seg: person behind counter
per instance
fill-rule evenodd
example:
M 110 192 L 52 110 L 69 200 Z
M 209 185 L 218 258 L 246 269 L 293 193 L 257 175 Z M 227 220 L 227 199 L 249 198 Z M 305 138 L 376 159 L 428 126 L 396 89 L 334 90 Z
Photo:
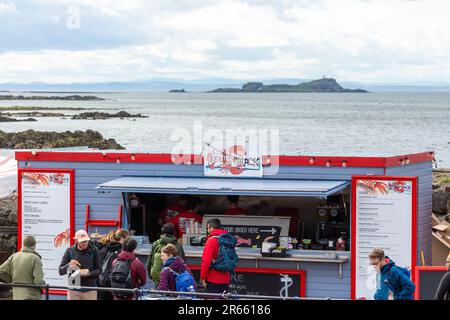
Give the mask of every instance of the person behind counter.
M 166 207 L 160 212 L 159 223 L 161 226 L 169 222 L 172 218 L 176 217 L 179 213 L 186 211 L 187 204 L 189 200 L 190 196 L 191 195 L 180 195 L 178 199 L 177 203 L 171 204 Z
M 435 300 L 450 300 L 450 253 L 447 257 L 446 262 L 447 271 L 442 278 L 439 284 L 437 291 L 436 290 Z
M 59 267 L 59 274 L 62 276 L 66 274 L 69 266 L 77 266 L 80 268 L 81 280 L 81 286 L 96 287 L 97 285 L 97 279 L 101 272 L 102 261 L 98 250 L 91 240 L 88 234 L 85 230 L 78 230 L 75 234 L 76 243 L 65 251 Z M 74 289 L 72 290 L 68 290 L 68 300 L 97 300 L 97 290 L 86 291 L 86 289 Z
M 176 234 L 177 239 L 181 239 L 186 232 L 186 228 L 188 219 L 194 219 L 197 223 L 202 223 L 203 217 L 197 213 L 201 204 L 201 199 L 197 197 L 190 197 L 187 203 L 186 211 L 180 213 L 168 222 L 171 223 L 175 226 Z
M 26 236 L 23 241 L 23 246 L 20 252 L 15 253 L 8 258 L 0 267 L 0 279 L 3 279 L 8 282 L 39 285 L 44 285 L 44 275 L 42 266 L 41 257 L 35 250 L 36 244 L 35 238 L 31 236 Z M 41 289 L 35 288 L 13 287 L 13 300 L 41 300 L 42 296 Z
M 237 195 L 228 195 L 227 198 L 230 203 L 229 207 L 225 210 L 224 214 L 227 215 L 244 215 L 248 213 L 248 212 L 246 209 L 240 208 L 238 204 L 239 202 L 239 196 Z
M 149 277 L 153 280 L 154 288 L 157 288 L 159 284 L 161 270 L 162 270 L 163 263 L 161 259 L 161 249 L 165 246 L 169 244 L 173 244 L 176 248 L 180 257 L 185 261 L 185 254 L 182 245 L 178 244 L 176 237 L 174 235 L 175 232 L 174 225 L 170 223 L 167 223 L 162 226 L 160 239 L 156 240 L 152 245 L 152 249 L 150 253 L 149 258 L 147 262 L 147 268 Z

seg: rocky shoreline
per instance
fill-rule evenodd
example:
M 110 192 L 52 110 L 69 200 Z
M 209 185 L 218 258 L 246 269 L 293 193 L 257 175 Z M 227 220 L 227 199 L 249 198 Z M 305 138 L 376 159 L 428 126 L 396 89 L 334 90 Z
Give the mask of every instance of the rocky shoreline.
M 59 117 L 64 119 L 68 118 L 74 120 L 104 120 L 114 118 L 118 118 L 122 119 L 129 118 L 148 118 L 148 116 L 140 114 L 131 114 L 125 111 L 120 111 L 116 113 L 109 113 L 96 111 L 92 112 L 85 112 L 75 115 L 68 115 L 61 113 L 46 112 L 36 111 L 30 111 L 28 112 L 0 112 L 0 122 L 32 121 L 38 121 L 33 117 Z M 24 120 L 23 117 L 30 117 Z M 46 110 L 53 110 L 51 109 L 43 109 Z M 0 107 L 0 111 L 2 110 Z
M 433 196 L 432 200 L 433 206 L 433 211 L 441 220 L 445 220 L 450 223 L 450 170 L 446 171 L 441 170 L 433 172 L 433 184 L 432 182 Z
M 90 148 L 103 149 L 110 149 L 123 150 L 125 148 L 117 143 L 114 139 L 104 139 L 102 135 L 99 132 L 91 130 L 70 132 L 71 131 L 61 132 L 46 132 L 30 130 L 19 132 L 8 133 L 0 130 L 0 148 L 5 149 L 45 149 L 69 147 L 76 147 L 85 146 Z
M 104 98 L 100 98 L 95 96 L 82 96 L 78 95 L 62 96 L 29 96 L 17 95 L 19 96 L 11 95 L 0 95 L 0 100 L 59 100 L 80 101 L 98 101 L 105 100 Z
M 7 251 L 12 252 L 16 250 L 17 246 L 17 195 L 18 194 L 14 193 L 9 196 L 5 198 L 0 199 L 0 251 Z
M 97 110 L 97 108 L 93 108 L 73 107 L 48 107 L 28 106 L 9 106 L 7 107 L 0 107 L 0 111 L 29 111 L 50 110 L 59 110 L 57 111 L 64 110 L 72 110 L 76 111 L 83 110 Z

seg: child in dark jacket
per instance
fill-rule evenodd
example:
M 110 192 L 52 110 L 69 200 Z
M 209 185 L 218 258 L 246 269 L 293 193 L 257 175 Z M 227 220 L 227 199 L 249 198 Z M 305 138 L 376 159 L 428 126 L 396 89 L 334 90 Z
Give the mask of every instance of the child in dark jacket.
M 163 263 L 163 267 L 160 276 L 159 286 L 158 289 L 165 291 L 176 291 L 176 285 L 175 276 L 173 272 L 180 274 L 186 271 L 192 274 L 192 273 L 187 266 L 181 257 L 178 256 L 178 250 L 173 244 L 169 244 L 161 249 L 161 259 Z

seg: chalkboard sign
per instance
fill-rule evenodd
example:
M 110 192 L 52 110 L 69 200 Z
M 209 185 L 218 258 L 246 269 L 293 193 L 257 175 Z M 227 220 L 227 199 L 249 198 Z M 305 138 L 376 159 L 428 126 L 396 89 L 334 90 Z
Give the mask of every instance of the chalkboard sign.
M 415 278 L 416 285 L 415 300 L 434 300 L 437 289 L 440 282 L 442 278 L 447 271 L 447 267 L 439 267 L 435 266 L 433 267 L 415 267 Z
M 236 237 L 237 241 L 236 247 L 245 247 L 262 248 L 262 242 L 265 240 L 269 242 L 279 243 L 281 228 L 277 226 L 260 226 L 238 225 L 222 225 L 223 229 L 232 233 Z
M 251 295 L 258 295 L 288 297 L 301 297 L 305 296 L 305 272 L 301 270 L 271 269 L 251 268 L 237 268 L 232 276 L 231 282 L 229 288 L 229 292 L 234 294 Z M 200 277 L 200 266 L 189 266 L 199 286 L 201 286 L 199 281 Z

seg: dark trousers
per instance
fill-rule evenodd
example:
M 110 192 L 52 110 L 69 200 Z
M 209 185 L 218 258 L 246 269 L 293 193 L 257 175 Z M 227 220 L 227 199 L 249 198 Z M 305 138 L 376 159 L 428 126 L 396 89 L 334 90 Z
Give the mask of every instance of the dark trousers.
M 114 300 L 114 298 L 112 292 L 104 291 L 98 291 L 97 298 L 97 300 Z
M 223 293 L 224 291 L 228 291 L 229 284 L 217 284 L 209 282 L 207 282 L 206 292 L 209 293 Z

